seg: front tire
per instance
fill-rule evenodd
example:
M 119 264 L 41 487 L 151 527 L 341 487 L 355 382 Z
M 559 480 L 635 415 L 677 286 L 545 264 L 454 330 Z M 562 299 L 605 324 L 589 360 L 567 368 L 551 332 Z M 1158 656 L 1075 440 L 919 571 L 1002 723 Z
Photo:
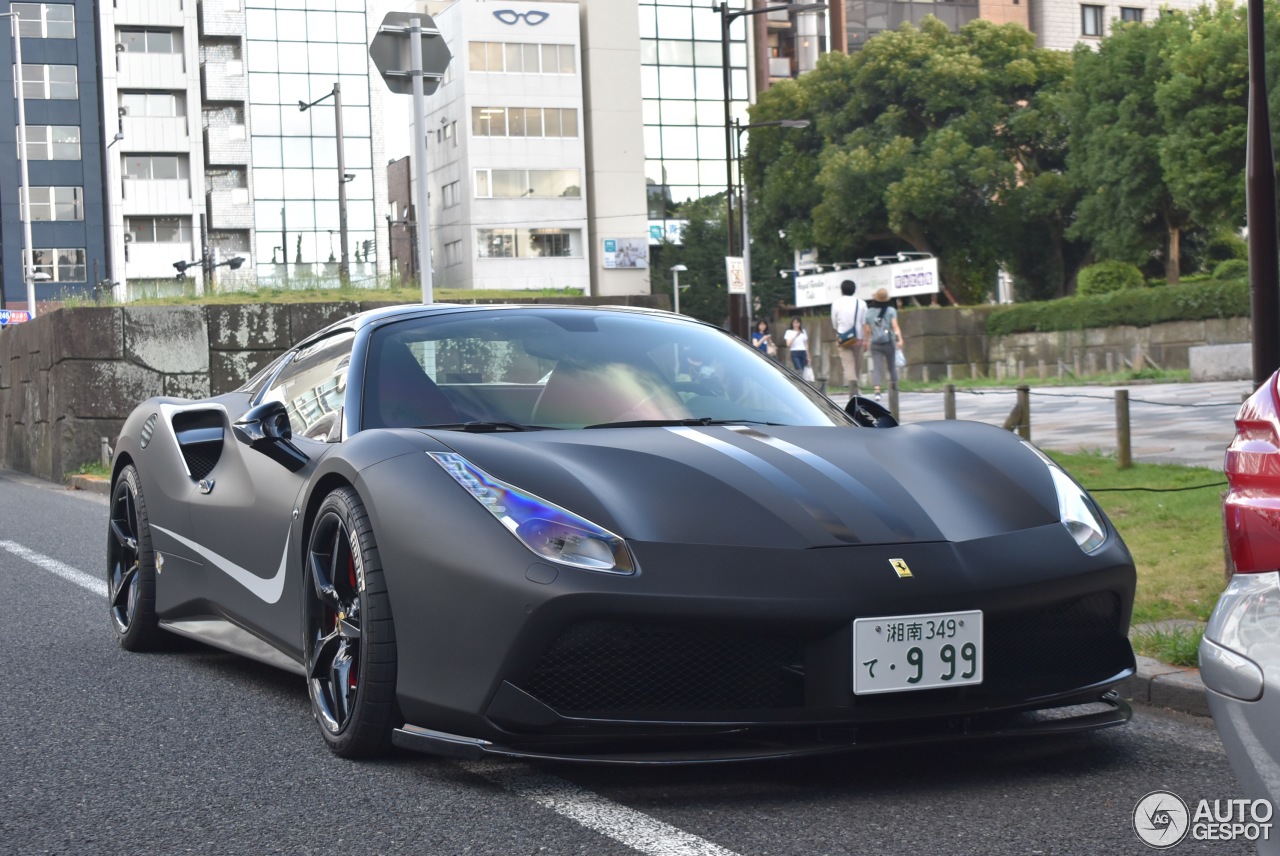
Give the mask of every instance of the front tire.
M 155 558 L 145 502 L 137 469 L 131 464 L 122 468 L 112 491 L 108 531 L 107 568 L 109 607 L 111 622 L 121 646 L 130 651 L 153 650 L 161 646 L 163 637 L 155 610 L 156 588 Z
M 396 645 L 390 605 L 371 524 L 357 491 L 345 486 L 330 493 L 318 509 L 309 539 L 307 558 L 306 662 L 311 707 L 330 750 L 344 758 L 365 758 L 384 753 L 390 746 L 395 713 Z

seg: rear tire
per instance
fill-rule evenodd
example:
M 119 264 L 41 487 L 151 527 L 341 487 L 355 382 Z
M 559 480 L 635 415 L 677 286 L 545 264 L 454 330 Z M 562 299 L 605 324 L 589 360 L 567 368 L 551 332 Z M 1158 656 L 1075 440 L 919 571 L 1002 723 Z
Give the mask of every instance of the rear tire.
M 155 609 L 156 589 L 155 555 L 152 544 L 147 511 L 138 473 L 133 465 L 127 465 L 121 471 L 112 490 L 107 550 L 107 572 L 109 607 L 111 622 L 121 646 L 130 651 L 153 650 L 162 646 L 165 635 L 159 626 Z
M 313 711 L 327 745 L 338 756 L 355 759 L 375 756 L 388 751 L 396 718 L 395 688 L 397 657 L 391 610 L 372 527 L 357 491 L 346 486 L 329 493 L 318 510 L 310 533 L 307 555 L 306 664 L 309 694 Z

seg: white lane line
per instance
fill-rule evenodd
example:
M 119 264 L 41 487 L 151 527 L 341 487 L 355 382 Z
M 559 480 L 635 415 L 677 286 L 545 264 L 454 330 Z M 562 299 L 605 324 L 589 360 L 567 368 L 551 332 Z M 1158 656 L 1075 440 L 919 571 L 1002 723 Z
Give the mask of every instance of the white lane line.
M 583 789 L 555 776 L 534 772 L 524 765 L 513 762 L 457 762 L 463 769 L 487 779 L 518 795 L 534 802 L 648 856 L 738 856 L 738 854 L 695 835 Z M 106 583 L 77 569 L 11 541 L 0 540 L 1 549 L 103 597 L 107 595 Z
M 581 789 L 567 781 L 548 774 L 531 771 L 527 766 L 510 762 L 480 761 L 476 762 L 457 762 L 463 769 L 496 783 L 515 794 L 529 799 L 590 829 L 648 856 L 739 856 L 735 852 L 591 792 Z
M 14 555 L 104 598 L 108 595 L 106 582 L 52 558 L 28 549 L 12 541 L 0 540 L 0 548 Z

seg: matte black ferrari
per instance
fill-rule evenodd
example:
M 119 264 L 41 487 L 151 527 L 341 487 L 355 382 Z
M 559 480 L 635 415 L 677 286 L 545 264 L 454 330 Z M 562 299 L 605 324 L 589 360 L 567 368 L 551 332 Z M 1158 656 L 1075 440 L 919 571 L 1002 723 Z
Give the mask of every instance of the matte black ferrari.
M 1112 689 L 1136 668 L 1127 633 L 1136 579 L 1130 554 L 1108 520 L 1078 483 L 1030 444 L 995 426 L 959 421 L 897 425 L 886 411 L 859 397 L 844 411 L 802 379 L 719 329 L 669 313 L 635 309 L 433 305 L 384 309 L 353 316 L 307 338 L 235 392 L 199 401 L 154 397 L 134 410 L 116 443 L 107 552 L 110 622 L 127 650 L 154 649 L 175 633 L 276 665 L 304 678 L 321 735 L 338 755 L 362 758 L 395 746 L 462 757 L 494 755 L 640 763 L 749 759 L 973 736 L 1077 731 L 1124 723 L 1130 710 Z

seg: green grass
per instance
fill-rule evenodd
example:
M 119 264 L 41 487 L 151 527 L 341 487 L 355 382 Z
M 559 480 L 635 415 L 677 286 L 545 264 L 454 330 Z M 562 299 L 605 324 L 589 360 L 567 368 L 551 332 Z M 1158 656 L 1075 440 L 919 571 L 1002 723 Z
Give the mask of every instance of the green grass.
M 107 478 L 111 477 L 111 468 L 98 462 L 82 463 L 71 475 L 83 475 Z
M 182 282 L 167 280 L 138 283 L 132 288 L 130 301 L 124 302 L 107 299 L 96 301 L 82 295 L 68 295 L 62 301 L 65 306 L 101 306 L 214 305 L 275 303 L 354 302 L 418 303 L 421 299 L 421 288 L 415 284 L 399 284 L 398 280 L 383 280 L 377 287 L 341 286 L 337 281 L 311 278 L 291 281 L 291 286 L 270 285 L 241 289 L 230 289 L 197 295 L 193 279 Z M 523 299 L 538 297 L 582 297 L 582 288 L 511 290 L 436 289 L 432 296 L 436 302 Z
M 1169 630 L 1153 630 L 1134 633 L 1131 640 L 1135 650 L 1138 654 L 1156 659 L 1169 665 L 1194 667 L 1198 665 L 1198 648 L 1204 633 L 1204 628 L 1188 629 L 1175 627 Z
M 1205 468 L 1140 463 L 1127 470 L 1120 469 L 1114 457 L 1096 453 L 1049 453 L 1089 489 L 1116 527 L 1135 558 L 1138 581 L 1133 620 L 1135 624 L 1178 618 L 1206 621 L 1225 585 L 1221 496 L 1226 488 L 1223 473 Z M 1109 490 L 1134 487 L 1154 488 L 1165 492 Z

